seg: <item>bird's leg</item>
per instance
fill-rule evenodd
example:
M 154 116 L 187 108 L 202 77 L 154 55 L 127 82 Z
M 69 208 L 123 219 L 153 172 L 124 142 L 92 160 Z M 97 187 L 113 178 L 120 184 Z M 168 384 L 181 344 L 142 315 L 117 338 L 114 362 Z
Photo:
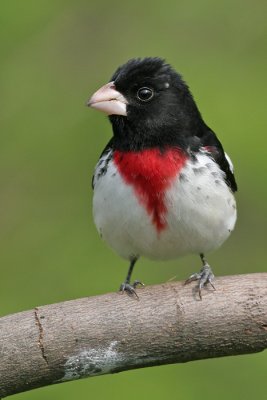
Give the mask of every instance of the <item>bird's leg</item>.
M 185 282 L 185 284 L 191 283 L 193 281 L 198 281 L 198 291 L 200 299 L 202 299 L 202 295 L 201 293 L 203 286 L 207 284 L 207 283 L 211 283 L 210 284 L 215 291 L 215 287 L 212 282 L 214 279 L 214 275 L 210 266 L 207 262 L 203 253 L 201 253 L 200 256 L 203 265 L 199 273 L 195 273 L 190 276 Z
M 135 296 L 138 300 L 138 296 L 135 290 L 138 285 L 140 285 L 144 286 L 144 284 L 140 281 L 136 280 L 132 283 L 134 284 L 130 284 L 130 281 L 134 266 L 138 258 L 133 258 L 130 262 L 129 270 L 128 271 L 125 282 L 121 284 L 119 291 L 123 293 L 124 292 L 131 296 Z

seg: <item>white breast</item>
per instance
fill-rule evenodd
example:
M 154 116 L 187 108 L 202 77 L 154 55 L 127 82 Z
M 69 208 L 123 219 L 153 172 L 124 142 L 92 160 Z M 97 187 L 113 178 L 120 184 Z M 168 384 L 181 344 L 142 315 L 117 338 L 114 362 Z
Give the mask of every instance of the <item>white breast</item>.
M 167 228 L 162 231 L 158 232 L 145 208 L 136 197 L 133 187 L 124 182 L 113 162 L 110 161 L 104 174 L 94 181 L 95 185 L 93 203 L 93 212 L 95 223 L 100 234 L 107 243 L 118 253 L 123 257 L 128 259 L 134 256 L 143 256 L 153 259 L 172 259 L 188 253 L 204 253 L 216 249 L 227 239 L 234 227 L 236 219 L 236 203 L 233 195 L 223 178 L 224 174 L 215 162 L 203 152 L 197 156 L 195 161 L 189 160 L 179 176 L 175 178 L 165 195 L 165 203 L 168 211 L 166 215 Z

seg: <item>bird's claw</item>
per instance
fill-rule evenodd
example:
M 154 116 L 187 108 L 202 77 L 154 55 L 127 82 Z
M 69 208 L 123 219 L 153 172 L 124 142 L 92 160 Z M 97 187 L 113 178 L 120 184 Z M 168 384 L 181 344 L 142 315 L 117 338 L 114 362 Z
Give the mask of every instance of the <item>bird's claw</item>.
M 135 280 L 133 283 L 133 287 L 135 288 L 139 286 L 140 284 L 140 286 L 144 286 L 146 285 L 142 282 L 138 280 Z
M 209 283 L 215 291 L 216 289 L 212 282 L 214 279 L 214 275 L 211 268 L 208 264 L 204 264 L 199 273 L 195 273 L 190 276 L 185 282 L 184 284 L 186 285 L 194 281 L 198 281 L 198 292 L 200 300 L 202 300 L 202 291 L 203 287 Z
M 137 299 L 139 299 L 139 297 L 136 292 L 135 290 L 139 285 L 144 286 L 146 286 L 141 281 L 135 280 L 132 284 L 125 282 L 121 284 L 119 291 L 122 293 L 126 292 L 129 296 L 133 297 L 133 296 Z

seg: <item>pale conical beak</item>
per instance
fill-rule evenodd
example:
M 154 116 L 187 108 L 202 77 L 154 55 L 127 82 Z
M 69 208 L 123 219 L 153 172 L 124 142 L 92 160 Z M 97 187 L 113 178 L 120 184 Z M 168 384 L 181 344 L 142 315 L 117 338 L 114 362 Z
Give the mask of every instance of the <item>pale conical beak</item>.
M 118 115 L 127 116 L 126 107 L 128 103 L 124 96 L 119 92 L 115 88 L 114 82 L 110 82 L 105 85 L 95 92 L 92 97 L 88 100 L 87 105 L 91 107 L 101 111 L 109 115 Z

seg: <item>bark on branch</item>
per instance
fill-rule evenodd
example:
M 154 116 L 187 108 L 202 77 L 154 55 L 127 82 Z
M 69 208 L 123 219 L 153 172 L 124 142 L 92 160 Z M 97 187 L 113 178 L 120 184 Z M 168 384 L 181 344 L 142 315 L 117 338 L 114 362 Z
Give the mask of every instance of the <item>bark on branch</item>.
M 139 301 L 124 295 L 114 293 L 39 307 L 32 310 L 0 318 L 0 397 L 55 383 L 91 376 L 156 365 L 182 362 L 215 357 L 259 352 L 267 348 L 267 273 L 223 277 L 216 279 L 216 292 L 208 287 L 203 291 L 203 300 L 199 300 L 194 284 L 186 286 L 178 282 L 138 289 Z

